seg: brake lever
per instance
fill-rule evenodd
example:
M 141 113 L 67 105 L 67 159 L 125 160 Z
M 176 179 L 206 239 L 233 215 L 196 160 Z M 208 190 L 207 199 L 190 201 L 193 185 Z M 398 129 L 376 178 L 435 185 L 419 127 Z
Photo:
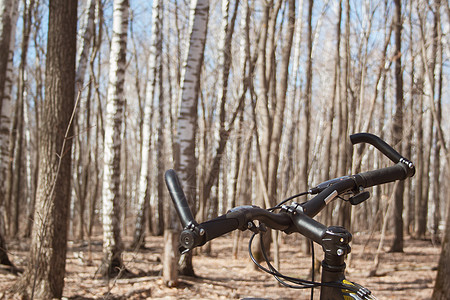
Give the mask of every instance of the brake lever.
M 357 194 L 349 198 L 349 202 L 353 205 L 357 205 L 362 203 L 370 198 L 370 194 L 368 191 L 364 191 L 362 192 Z

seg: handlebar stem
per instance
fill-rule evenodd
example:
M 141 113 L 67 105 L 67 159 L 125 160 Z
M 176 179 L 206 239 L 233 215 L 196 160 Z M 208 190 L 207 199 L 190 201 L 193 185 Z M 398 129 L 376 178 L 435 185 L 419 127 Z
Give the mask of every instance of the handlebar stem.
M 342 282 L 345 278 L 345 271 L 346 267 L 345 260 L 347 254 L 351 252 L 351 248 L 349 244 L 352 238 L 351 234 L 344 228 L 339 226 L 332 226 L 327 229 L 326 234 L 323 239 L 324 258 L 322 262 L 322 274 L 321 283 L 331 283 Z M 341 290 L 331 286 L 323 285 L 321 288 L 321 299 L 333 299 L 337 293 L 341 293 Z
M 349 245 L 352 239 L 350 232 L 343 227 L 339 226 L 333 226 L 327 227 L 321 223 L 315 220 L 303 212 L 302 205 L 295 203 L 289 206 L 283 206 L 282 209 L 288 213 L 292 220 L 294 227 L 284 231 L 286 233 L 297 232 L 312 240 L 322 246 L 323 250 L 326 255 L 331 255 L 331 259 L 326 260 L 328 265 L 337 265 L 333 256 L 344 257 L 352 251 Z

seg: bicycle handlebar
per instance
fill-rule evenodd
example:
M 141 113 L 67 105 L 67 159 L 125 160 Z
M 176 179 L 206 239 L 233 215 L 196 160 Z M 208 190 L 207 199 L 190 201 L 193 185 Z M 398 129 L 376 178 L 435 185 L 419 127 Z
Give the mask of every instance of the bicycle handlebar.
M 188 226 L 191 223 L 196 225 L 194 218 L 188 204 L 184 193 L 180 183 L 179 179 L 174 170 L 171 169 L 166 171 L 165 175 L 165 179 L 167 187 L 169 191 L 171 198 L 173 201 L 178 214 L 182 224 L 183 228 Z
M 394 149 L 379 137 L 369 133 L 358 133 L 350 136 L 350 139 L 353 145 L 360 143 L 368 143 L 374 146 L 379 150 L 387 157 L 397 165 L 376 170 L 368 171 L 354 176 L 359 179 L 358 184 L 365 188 L 399 180 L 403 180 L 414 175 L 415 173 L 415 166 L 411 161 L 401 155 Z
M 406 164 L 413 172 L 411 176 L 414 176 L 415 168 L 413 163 L 401 155 L 393 148 L 379 137 L 375 135 L 368 133 L 358 133 L 350 136 L 350 140 L 353 145 L 360 143 L 367 143 L 372 145 L 375 147 L 387 157 L 396 164 L 400 162 Z
M 220 217 L 198 224 L 194 219 L 177 176 L 174 170 L 168 170 L 165 175 L 166 183 L 184 229 L 180 236 L 181 248 L 183 252 L 202 245 L 211 240 L 237 229 L 244 230 L 253 228 L 253 221 L 257 220 L 274 229 L 281 230 L 287 233 L 298 232 L 317 242 L 321 240 L 326 230 L 325 226 L 311 218 L 316 215 L 330 202 L 338 196 L 350 192 L 358 194 L 361 188 L 366 188 L 398 180 L 403 180 L 414 175 L 415 171 L 414 164 L 402 156 L 385 142 L 375 135 L 366 133 L 360 133 L 349 136 L 352 144 L 363 143 L 368 143 L 374 146 L 397 165 L 375 170 L 369 171 L 350 176 L 346 176 L 328 181 L 310 190 L 309 193 L 318 195 L 301 205 L 285 207 L 287 211 L 291 210 L 289 214 L 285 212 L 276 213 L 254 206 L 246 206 L 236 207 Z

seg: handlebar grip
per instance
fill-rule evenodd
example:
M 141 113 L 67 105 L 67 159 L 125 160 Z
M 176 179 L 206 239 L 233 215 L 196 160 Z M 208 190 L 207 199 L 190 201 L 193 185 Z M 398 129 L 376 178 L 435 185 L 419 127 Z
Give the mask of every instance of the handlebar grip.
M 172 169 L 166 171 L 165 175 L 165 179 L 168 190 L 182 224 L 183 228 L 187 226 L 192 223 L 196 225 L 196 223 L 187 202 L 185 195 L 183 191 L 176 172 Z
M 200 224 L 200 228 L 204 230 L 206 236 L 204 241 L 206 242 L 221 236 L 225 234 L 233 231 L 239 228 L 239 223 L 238 219 L 232 218 L 227 218 L 227 215 L 223 215 L 219 217 L 212 220 L 207 221 Z
M 354 175 L 355 181 L 356 179 L 358 185 L 366 188 L 386 183 L 392 182 L 398 180 L 403 180 L 413 175 L 407 165 L 400 163 L 396 164 L 396 165 L 376 170 L 361 173 Z
M 388 144 L 380 138 L 378 136 L 368 133 L 357 133 L 350 136 L 350 139 L 353 145 L 360 143 L 368 143 L 372 145 L 378 149 L 379 150 L 392 161 L 397 164 L 403 157 L 394 149 Z

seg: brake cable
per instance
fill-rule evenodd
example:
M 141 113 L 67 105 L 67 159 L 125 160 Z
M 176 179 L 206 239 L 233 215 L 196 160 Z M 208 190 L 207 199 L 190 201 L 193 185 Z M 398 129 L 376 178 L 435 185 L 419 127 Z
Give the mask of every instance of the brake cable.
M 298 289 L 305 289 L 312 288 L 311 296 L 313 296 L 313 289 L 316 287 L 325 286 L 337 288 L 344 289 L 357 293 L 361 293 L 361 289 L 354 285 L 337 282 L 332 282 L 324 283 L 313 281 L 306 280 L 298 278 L 287 276 L 281 273 L 271 264 L 269 259 L 268 259 L 264 244 L 262 241 L 262 235 L 260 235 L 261 241 L 261 248 L 263 257 L 269 268 L 269 269 L 265 267 L 258 263 L 252 252 L 251 248 L 253 240 L 257 233 L 252 233 L 254 234 L 250 237 L 248 250 L 251 259 L 256 266 L 263 271 L 273 276 L 279 282 L 284 286 L 289 288 Z M 364 297 L 374 297 L 368 294 L 362 295 Z M 367 299 L 372 299 L 370 298 L 364 298 Z M 286 283 L 288 282 L 293 284 Z
M 302 192 L 295 195 L 291 196 L 277 204 L 276 206 L 267 209 L 268 211 L 272 211 L 281 208 L 282 205 L 289 201 L 302 196 L 310 194 L 310 192 L 308 191 L 306 192 Z

